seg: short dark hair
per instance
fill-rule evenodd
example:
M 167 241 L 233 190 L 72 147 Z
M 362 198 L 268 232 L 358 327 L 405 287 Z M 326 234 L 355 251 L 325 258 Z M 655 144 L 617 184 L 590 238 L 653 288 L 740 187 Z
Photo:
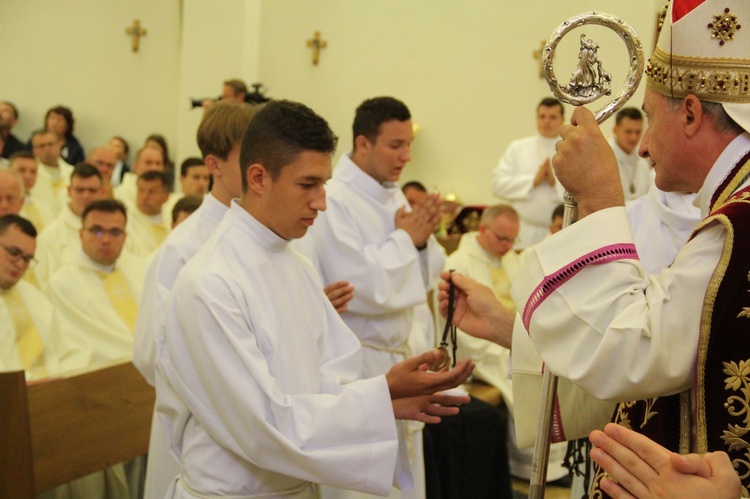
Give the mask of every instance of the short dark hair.
M 230 79 L 223 82 L 223 84 L 230 87 L 236 93 L 241 93 L 247 94 L 248 92 L 246 84 L 242 80 L 238 79 Z
M 356 110 L 354 121 L 352 127 L 353 135 L 353 139 L 356 143 L 356 138 L 361 135 L 366 137 L 369 142 L 375 142 L 380 132 L 380 128 L 383 123 L 395 120 L 401 122 L 411 119 L 411 114 L 407 106 L 399 100 L 392 97 L 385 96 L 372 98 L 362 102 Z
M 619 110 L 616 115 L 615 120 L 615 124 L 619 125 L 624 118 L 627 118 L 632 120 L 641 121 L 643 120 L 643 116 L 641 111 L 635 107 L 626 107 Z
M 205 162 L 203 159 L 195 157 L 188 157 L 181 163 L 180 172 L 181 176 L 186 176 L 188 171 L 191 167 L 198 166 L 205 166 Z
M 197 130 L 197 144 L 204 159 L 209 155 L 214 155 L 226 161 L 233 147 L 240 142 L 247 127 L 259 107 L 255 105 L 225 101 L 220 101 L 207 109 Z
M 163 187 L 169 192 L 169 183 L 170 181 L 168 173 L 154 170 L 150 170 L 143 173 L 138 176 L 137 180 L 151 181 L 158 180 L 162 183 Z
M 180 212 L 184 212 L 191 213 L 195 212 L 200 206 L 202 202 L 203 198 L 199 196 L 184 196 L 177 201 L 174 205 L 171 212 L 172 222 L 175 223 Z
M 303 104 L 286 100 L 268 102 L 256 113 L 247 128 L 242 140 L 240 159 L 243 193 L 247 188 L 247 171 L 252 164 L 258 163 L 264 166 L 273 179 L 277 179 L 284 166 L 294 161 L 298 155 L 304 151 L 313 151 L 330 154 L 334 153 L 336 147 L 337 139 L 325 119 L 316 114 L 313 110 Z
M 547 97 L 542 99 L 539 103 L 537 107 L 537 112 L 540 107 L 552 107 L 559 106 L 561 111 L 561 115 L 564 116 L 564 107 L 561 101 L 555 98 L 551 97 Z
M 85 162 L 81 162 L 76 165 L 73 170 L 70 177 L 71 183 L 73 178 L 86 178 L 97 177 L 103 181 L 102 175 L 97 168 L 93 165 Z
M 44 125 L 46 128 L 47 119 L 51 113 L 57 114 L 63 117 L 67 124 L 67 129 L 65 135 L 66 139 L 70 138 L 73 134 L 75 120 L 73 116 L 72 110 L 67 107 L 60 105 L 54 107 L 49 109 L 45 115 L 44 121 Z
M 127 210 L 125 206 L 121 201 L 114 199 L 98 199 L 87 204 L 82 213 L 81 221 L 84 221 L 89 213 L 93 211 L 108 213 L 114 213 L 118 212 L 122 213 L 127 223 Z
M 10 155 L 8 159 L 8 165 L 12 164 L 15 159 L 22 158 L 28 159 L 35 160 L 35 156 L 30 151 L 23 149 L 24 150 L 19 150 Z
M 420 182 L 416 181 L 410 181 L 403 184 L 403 185 L 401 189 L 404 193 L 408 188 L 412 188 L 417 190 L 421 192 L 427 192 L 427 190 L 424 185 Z
M 16 106 L 16 105 L 9 101 L 3 100 L 0 103 L 8 105 L 13 110 L 14 114 L 14 118 L 17 120 L 19 119 L 20 115 Z
M 37 237 L 37 231 L 32 222 L 21 216 L 14 214 L 7 214 L 0 217 L 0 237 L 13 225 L 17 226 L 23 233 L 33 238 Z

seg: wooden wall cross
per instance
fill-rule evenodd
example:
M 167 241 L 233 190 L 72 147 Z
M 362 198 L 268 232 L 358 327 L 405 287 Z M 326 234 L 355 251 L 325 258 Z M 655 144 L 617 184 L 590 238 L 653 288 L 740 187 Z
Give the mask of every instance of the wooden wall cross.
M 326 48 L 327 42 L 321 38 L 321 34 L 319 31 L 315 31 L 314 36 L 311 40 L 307 40 L 307 46 L 313 48 L 313 65 L 318 65 L 320 52 L 321 49 Z
M 140 20 L 135 19 L 131 27 L 126 28 L 126 34 L 132 37 L 132 52 L 138 52 L 139 46 L 140 37 L 147 35 L 147 30 L 141 28 Z

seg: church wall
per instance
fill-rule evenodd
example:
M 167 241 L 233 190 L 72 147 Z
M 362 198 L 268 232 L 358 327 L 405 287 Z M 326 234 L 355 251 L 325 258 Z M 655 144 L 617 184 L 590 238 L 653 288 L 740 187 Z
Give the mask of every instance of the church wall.
M 62 104 L 72 108 L 76 120 L 75 133 L 87 150 L 94 146 L 105 144 L 112 135 L 123 135 L 135 151 L 149 134 L 155 132 L 164 133 L 171 147 L 175 142 L 177 125 L 179 59 L 180 5 L 177 0 L 164 1 L 134 0 L 119 1 L 85 0 L 50 1 L 42 0 L 1 0 L 3 28 L 0 32 L 0 72 L 0 98 L 14 102 L 21 113 L 20 120 L 13 132 L 24 142 L 34 129 L 41 127 L 47 108 Z M 139 19 L 148 33 L 142 39 L 139 53 L 132 52 L 130 39 L 124 32 L 134 19 Z
M 302 100 L 326 117 L 340 138 L 337 156 L 351 148 L 351 123 L 355 107 L 365 98 L 389 93 L 407 102 L 420 129 L 413 146 L 411 163 L 401 180 L 416 179 L 444 193 L 453 192 L 469 204 L 494 202 L 489 183 L 491 170 L 510 141 L 535 132 L 534 108 L 539 99 L 551 93 L 538 74 L 538 62 L 531 54 L 565 18 L 602 6 L 600 1 L 535 2 L 424 0 L 366 2 L 362 0 L 208 0 L 127 1 L 67 0 L 59 3 L 40 0 L 2 0 L 4 27 L 0 32 L 1 97 L 15 102 L 23 114 L 14 132 L 24 140 L 41 124 L 46 108 L 62 103 L 71 106 L 77 118 L 76 133 L 87 148 L 105 142 L 113 133 L 123 134 L 136 150 L 148 133 L 161 132 L 167 137 L 176 164 L 189 155 L 198 155 L 194 134 L 203 112 L 189 109 L 188 97 L 217 97 L 223 80 L 234 77 L 265 83 L 270 97 Z M 655 17 L 663 0 L 610 0 L 605 8 L 636 27 L 648 55 L 655 39 Z M 624 48 L 615 35 L 585 29 L 601 43 L 600 57 L 615 79 L 622 71 Z M 577 34 L 570 34 L 559 48 L 558 77 L 564 79 L 571 73 L 577 52 Z M 148 31 L 137 54 L 132 52 L 124 29 L 137 17 Z M 317 67 L 311 64 L 312 51 L 305 43 L 317 29 L 328 43 Z M 643 89 L 631 103 L 640 107 Z
M 249 85 L 257 80 L 257 69 L 261 0 L 223 0 L 219 1 L 195 0 L 183 0 L 182 50 L 180 60 L 180 79 L 178 115 L 179 121 L 179 157 L 201 156 L 196 144 L 196 131 L 203 114 L 202 109 L 190 109 L 189 98 L 217 97 L 221 94 L 223 81 L 238 77 Z
M 263 3 L 259 74 L 272 97 L 302 100 L 328 119 L 340 139 L 337 155 L 351 150 L 351 124 L 355 107 L 365 98 L 381 95 L 392 95 L 406 101 L 420 130 L 412 149 L 412 160 L 400 180 L 420 180 L 430 189 L 456 193 L 466 203 L 493 203 L 490 183 L 491 171 L 511 140 L 535 133 L 535 106 L 541 98 L 551 94 L 547 85 L 538 75 L 539 63 L 531 55 L 562 21 L 574 15 L 603 6 L 601 1 L 583 0 L 528 2 L 485 0 L 458 2 L 450 0 L 380 0 L 372 3 L 359 0 L 272 0 Z M 559 46 L 555 66 L 558 78 L 567 82 L 578 54 L 580 32 L 596 37 L 605 69 L 615 75 L 614 87 L 622 83 L 626 50 L 615 34 L 588 28 L 568 35 Z M 664 4 L 659 0 L 633 2 L 619 0 L 606 2 L 607 11 L 628 21 L 639 34 L 648 57 L 653 46 L 657 13 Z M 304 44 L 319 29 L 329 46 L 321 51 L 319 66 L 311 65 L 312 51 Z M 631 103 L 640 108 L 643 92 L 642 88 Z M 603 126 L 609 136 L 613 123 Z

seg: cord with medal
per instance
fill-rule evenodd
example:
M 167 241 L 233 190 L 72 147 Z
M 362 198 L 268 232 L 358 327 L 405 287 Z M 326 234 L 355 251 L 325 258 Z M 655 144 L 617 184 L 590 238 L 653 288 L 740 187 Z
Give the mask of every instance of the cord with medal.
M 438 372 L 448 367 L 451 362 L 451 356 L 448 352 L 448 336 L 450 333 L 450 340 L 452 344 L 452 367 L 455 367 L 456 363 L 457 339 L 457 329 L 453 322 L 453 314 L 455 307 L 455 285 L 452 279 L 452 274 L 455 270 L 451 268 L 450 273 L 448 296 L 448 307 L 446 315 L 446 322 L 441 341 L 438 348 L 440 352 L 440 357 L 432 364 L 431 371 Z

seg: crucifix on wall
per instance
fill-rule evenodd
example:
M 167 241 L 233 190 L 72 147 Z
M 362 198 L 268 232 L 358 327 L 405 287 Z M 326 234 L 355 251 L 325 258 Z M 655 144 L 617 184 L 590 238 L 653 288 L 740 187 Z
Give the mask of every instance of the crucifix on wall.
M 147 35 L 147 30 L 141 28 L 140 20 L 136 19 L 131 27 L 126 28 L 126 34 L 132 38 L 132 52 L 138 52 L 139 48 L 139 42 L 141 37 Z
M 319 31 L 315 31 L 314 36 L 311 40 L 307 40 L 307 46 L 312 47 L 313 51 L 313 65 L 318 65 L 320 52 L 321 49 L 326 48 L 327 42 L 321 38 L 321 34 Z

